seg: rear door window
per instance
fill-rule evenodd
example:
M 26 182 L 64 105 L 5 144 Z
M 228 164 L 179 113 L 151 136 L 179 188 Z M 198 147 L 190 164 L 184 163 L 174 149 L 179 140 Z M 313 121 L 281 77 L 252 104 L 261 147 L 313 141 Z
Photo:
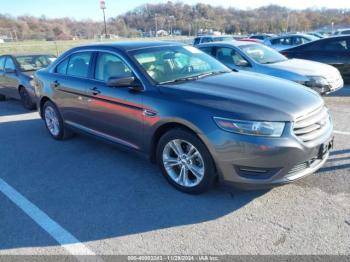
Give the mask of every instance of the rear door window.
M 89 74 L 90 63 L 92 55 L 92 52 L 81 52 L 74 54 L 70 57 L 67 69 L 67 75 L 69 75 L 77 77 L 87 78 Z

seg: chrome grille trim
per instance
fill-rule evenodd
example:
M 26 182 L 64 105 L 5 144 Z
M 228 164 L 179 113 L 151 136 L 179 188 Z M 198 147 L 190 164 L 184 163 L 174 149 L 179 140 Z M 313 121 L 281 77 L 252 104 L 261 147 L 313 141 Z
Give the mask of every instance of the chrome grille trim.
M 329 113 L 326 107 L 323 106 L 297 119 L 294 124 L 293 129 L 294 134 L 304 143 L 309 143 L 316 140 L 321 137 L 330 129 L 331 123 Z

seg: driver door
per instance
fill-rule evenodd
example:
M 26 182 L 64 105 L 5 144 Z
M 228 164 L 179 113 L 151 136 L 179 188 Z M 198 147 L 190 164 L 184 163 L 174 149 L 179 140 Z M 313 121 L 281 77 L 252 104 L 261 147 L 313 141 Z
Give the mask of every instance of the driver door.
M 98 52 L 96 55 L 94 83 L 92 88 L 88 89 L 88 103 L 90 120 L 90 124 L 89 128 L 98 135 L 112 141 L 135 149 L 139 149 L 143 142 L 143 117 L 142 92 L 137 92 L 132 90 L 127 87 L 111 87 L 106 84 L 110 78 L 118 78 L 134 76 L 132 70 L 124 61 L 122 57 L 117 54 L 104 52 Z

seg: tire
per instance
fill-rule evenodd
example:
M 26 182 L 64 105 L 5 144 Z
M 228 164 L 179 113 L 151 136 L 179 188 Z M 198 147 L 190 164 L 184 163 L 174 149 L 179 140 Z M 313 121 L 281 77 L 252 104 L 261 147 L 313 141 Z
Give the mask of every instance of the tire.
M 5 101 L 6 100 L 6 96 L 5 95 L 1 95 L 0 93 L 0 101 Z
M 63 140 L 68 138 L 72 136 L 72 132 L 65 127 L 63 120 L 59 111 L 55 105 L 50 101 L 46 101 L 43 107 L 43 118 L 47 129 L 52 137 L 57 140 Z
M 19 92 L 19 96 L 20 94 L 21 101 L 23 105 L 26 109 L 31 110 L 35 109 L 36 107 L 35 103 L 33 103 L 28 92 L 27 91 L 25 87 L 20 87 Z
M 158 142 L 156 154 L 157 162 L 164 176 L 170 184 L 180 191 L 191 194 L 199 194 L 207 191 L 213 186 L 216 175 L 216 171 L 214 162 L 208 150 L 202 141 L 194 134 L 184 129 L 172 129 L 163 135 Z

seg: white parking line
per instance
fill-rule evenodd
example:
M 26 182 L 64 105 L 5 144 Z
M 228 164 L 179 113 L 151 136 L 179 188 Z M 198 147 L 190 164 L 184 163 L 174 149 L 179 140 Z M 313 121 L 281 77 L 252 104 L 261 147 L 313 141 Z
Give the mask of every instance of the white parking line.
M 0 177 L 0 191 L 6 196 L 15 204 L 25 213 L 30 217 L 42 228 L 52 237 L 64 248 L 71 254 L 75 256 L 85 255 L 92 256 L 96 256 L 96 254 L 83 244 L 76 238 L 70 233 L 62 227 L 39 208 L 32 203 L 2 179 Z
M 350 132 L 340 131 L 335 130 L 334 133 L 337 134 L 346 135 L 350 135 Z
M 39 114 L 37 113 L 26 113 L 24 114 L 0 116 L 0 123 L 14 122 L 19 121 L 24 121 L 40 119 Z

